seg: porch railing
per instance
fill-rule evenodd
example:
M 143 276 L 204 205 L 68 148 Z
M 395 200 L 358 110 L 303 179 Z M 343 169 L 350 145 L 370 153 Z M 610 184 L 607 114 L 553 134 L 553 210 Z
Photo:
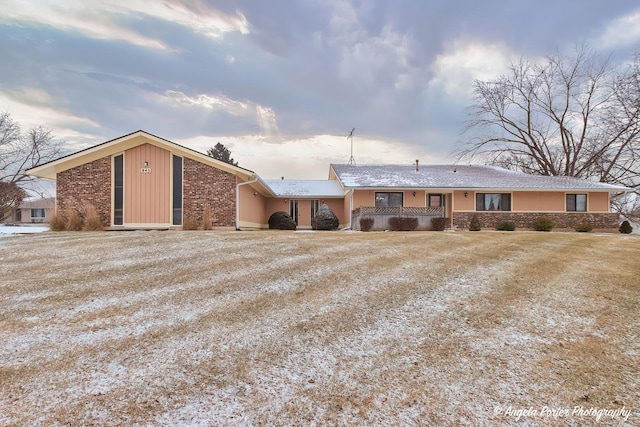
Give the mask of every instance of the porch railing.
M 418 218 L 418 224 L 417 230 L 432 230 L 431 218 L 445 217 L 444 207 L 359 207 L 352 211 L 352 229 L 356 230 L 360 230 L 360 218 L 372 218 L 374 221 L 372 230 L 382 230 L 389 229 L 389 219 L 393 217 L 401 217 Z

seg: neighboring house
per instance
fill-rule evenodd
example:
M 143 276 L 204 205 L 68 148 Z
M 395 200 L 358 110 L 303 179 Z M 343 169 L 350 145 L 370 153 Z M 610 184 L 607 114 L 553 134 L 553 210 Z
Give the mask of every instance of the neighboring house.
M 18 224 L 29 223 L 48 223 L 55 210 L 55 198 L 51 197 L 49 198 L 40 198 L 26 199 L 22 201 L 18 208 L 14 209 L 12 213 L 5 221 L 7 223 L 14 223 Z
M 521 228 L 527 228 L 533 218 L 542 215 L 549 216 L 559 228 L 571 228 L 578 222 L 587 221 L 598 229 L 616 229 L 619 217 L 608 210 L 610 193 L 629 192 L 627 188 L 572 178 L 532 176 L 489 166 L 445 166 L 361 165 L 330 164 L 329 180 L 264 180 L 252 171 L 214 159 L 201 153 L 143 131 L 137 131 L 30 169 L 28 175 L 56 180 L 56 210 L 64 217 L 70 209 L 82 214 L 88 203 L 95 207 L 105 227 L 115 229 L 138 228 L 180 228 L 187 220 L 200 224 L 209 218 L 213 227 L 243 229 L 268 228 L 268 218 L 277 211 L 289 212 L 300 228 L 312 229 L 313 217 L 319 206 L 326 203 L 338 217 L 341 228 L 359 229 L 359 219 L 365 216 L 375 217 L 377 229 L 386 229 L 389 216 L 414 216 L 419 218 L 419 229 L 430 229 L 432 217 L 446 217 L 451 227 L 466 228 L 472 215 L 478 214 L 486 227 L 492 227 L 498 220 L 511 219 Z
M 353 229 L 359 229 L 359 217 L 414 216 L 427 219 L 419 222 L 424 229 L 430 229 L 430 217 L 440 216 L 448 218 L 449 227 L 467 229 L 472 215 L 477 215 L 484 227 L 493 228 L 497 222 L 504 220 L 512 221 L 520 228 L 528 228 L 535 218 L 545 216 L 551 219 L 557 228 L 573 228 L 578 222 L 588 222 L 596 229 L 614 229 L 618 227 L 619 215 L 610 211 L 610 194 L 631 191 L 625 187 L 568 177 L 535 176 L 491 166 L 439 165 L 419 166 L 417 161 L 415 165 L 356 165 L 332 164 L 330 168 L 330 178 L 335 179 L 350 193 L 350 203 L 353 209 Z M 382 228 L 384 223 L 377 222 L 377 228 Z

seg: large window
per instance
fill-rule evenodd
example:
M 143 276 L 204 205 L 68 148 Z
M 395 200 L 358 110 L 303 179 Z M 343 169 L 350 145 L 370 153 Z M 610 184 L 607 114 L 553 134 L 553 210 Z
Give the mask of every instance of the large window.
M 298 224 L 298 218 L 299 220 L 298 213 L 298 200 L 291 200 L 289 201 L 290 205 L 290 215 L 291 217 L 294 221 L 297 226 Z
M 587 210 L 587 194 L 566 194 L 566 211 L 581 211 L 583 212 Z
M 311 214 L 310 212 L 311 218 L 311 223 L 313 226 L 314 222 L 315 216 L 319 208 L 319 200 L 311 200 L 310 202 L 310 206 Z
M 511 193 L 476 193 L 476 211 L 511 211 Z
M 43 220 L 45 217 L 45 209 L 41 209 L 37 208 L 35 209 L 31 209 L 31 219 L 38 220 Z
M 172 214 L 173 218 L 172 223 L 174 225 L 182 225 L 183 191 L 183 161 L 182 157 L 173 155 L 173 172 L 172 181 L 173 189 Z
M 114 225 L 123 225 L 123 196 L 124 198 L 123 189 L 123 173 L 124 175 L 123 166 L 123 154 L 114 157 Z
M 375 207 L 403 207 L 403 192 L 375 192 Z
M 443 205 L 443 195 L 441 194 L 429 194 L 428 197 L 428 207 L 442 207 Z

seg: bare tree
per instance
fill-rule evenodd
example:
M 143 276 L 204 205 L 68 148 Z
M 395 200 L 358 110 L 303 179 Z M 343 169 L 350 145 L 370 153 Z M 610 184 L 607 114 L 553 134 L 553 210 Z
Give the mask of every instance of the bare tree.
M 474 100 L 470 109 L 471 119 L 466 133 L 474 133 L 475 137 L 463 144 L 459 152 L 461 158 L 480 157 L 488 163 L 533 174 L 578 177 L 640 189 L 640 61 L 637 57 L 632 67 L 617 73 L 607 60 L 601 60 L 583 45 L 572 56 L 554 55 L 541 64 L 523 59 L 511 65 L 508 73 L 495 80 L 474 82 Z
M 50 130 L 40 126 L 31 127 L 26 133 L 22 132 L 19 124 L 6 111 L 0 114 L 0 206 L 1 220 L 26 197 L 29 185 L 34 179 L 26 174 L 26 170 L 35 166 L 53 159 L 60 153 L 61 143 L 54 138 Z

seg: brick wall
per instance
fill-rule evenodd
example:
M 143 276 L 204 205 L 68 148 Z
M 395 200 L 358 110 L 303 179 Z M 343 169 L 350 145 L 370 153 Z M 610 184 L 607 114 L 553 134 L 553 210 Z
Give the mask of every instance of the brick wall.
M 201 226 L 206 210 L 210 208 L 213 226 L 228 227 L 235 226 L 236 202 L 236 179 L 235 175 L 185 157 L 183 167 L 183 220 L 194 220 Z
M 57 207 L 58 211 L 66 220 L 65 211 L 69 206 L 83 217 L 86 204 L 90 203 L 95 207 L 100 216 L 103 226 L 109 226 L 111 221 L 111 157 L 107 156 L 62 172 L 57 174 L 56 185 Z
M 619 215 L 615 213 L 595 213 L 581 212 L 561 213 L 511 212 L 454 212 L 454 225 L 461 229 L 468 229 L 471 217 L 476 214 L 484 228 L 495 228 L 496 223 L 504 220 L 514 222 L 517 228 L 524 229 L 531 228 L 531 223 L 537 218 L 542 216 L 547 217 L 553 221 L 555 228 L 562 229 L 573 229 L 576 224 L 582 222 L 590 223 L 594 229 L 618 229 Z

